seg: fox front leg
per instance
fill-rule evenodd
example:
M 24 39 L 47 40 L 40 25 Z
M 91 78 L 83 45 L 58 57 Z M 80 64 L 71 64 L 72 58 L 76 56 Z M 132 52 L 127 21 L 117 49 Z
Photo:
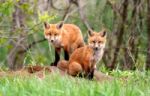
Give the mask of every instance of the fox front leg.
M 93 79 L 94 75 L 94 69 L 91 69 L 87 76 L 88 79 L 91 80 Z
M 58 61 L 59 63 L 60 58 L 60 54 L 61 48 L 55 48 L 55 61 L 50 65 L 53 66 L 57 66 Z
M 64 50 L 64 58 L 65 60 L 69 60 L 69 53 L 68 52 Z

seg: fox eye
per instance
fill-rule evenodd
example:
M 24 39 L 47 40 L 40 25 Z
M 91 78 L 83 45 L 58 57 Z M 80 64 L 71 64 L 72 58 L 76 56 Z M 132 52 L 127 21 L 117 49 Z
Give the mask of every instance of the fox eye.
M 51 36 L 51 33 L 48 34 Z
M 92 41 L 92 43 L 97 43 L 94 41 Z
M 57 36 L 57 34 L 55 34 L 53 35 Z
M 100 41 L 98 41 L 98 43 L 103 43 Z

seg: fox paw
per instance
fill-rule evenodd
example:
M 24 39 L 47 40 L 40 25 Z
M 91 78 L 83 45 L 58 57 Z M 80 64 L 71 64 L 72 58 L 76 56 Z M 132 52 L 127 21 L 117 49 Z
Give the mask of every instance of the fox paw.
M 57 63 L 54 62 L 49 65 L 51 66 L 57 66 Z

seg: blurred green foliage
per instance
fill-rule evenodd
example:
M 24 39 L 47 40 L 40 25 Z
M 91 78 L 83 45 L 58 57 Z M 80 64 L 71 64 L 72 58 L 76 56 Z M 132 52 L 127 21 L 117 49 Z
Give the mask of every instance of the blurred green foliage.
M 0 2 L 0 54 L 0 65 L 3 66 L 7 66 L 7 56 L 9 49 L 13 46 L 9 45 L 10 40 L 11 40 L 15 39 L 12 37 L 18 37 L 20 32 L 23 32 L 19 29 L 10 36 L 10 34 L 12 30 L 12 15 L 15 9 L 14 8 L 16 7 L 21 8 L 22 11 L 26 13 L 25 18 L 26 18 L 25 23 L 25 30 L 28 36 L 27 39 L 27 45 L 31 44 L 34 41 L 40 40 L 40 39 L 44 38 L 43 29 L 43 22 L 46 21 L 50 23 L 57 23 L 62 20 L 62 18 L 65 12 L 63 11 L 58 11 L 54 9 L 51 8 L 43 13 L 42 14 L 38 8 L 38 0 L 29 1 L 25 3 L 20 6 L 16 3 L 20 1 L 18 0 L 5 0 L 2 2 Z M 87 17 L 88 23 L 89 21 L 90 26 L 94 28 L 94 30 L 99 31 L 104 27 L 108 29 L 108 39 L 113 38 L 112 44 L 116 41 L 115 38 L 116 37 L 111 34 L 115 32 L 115 19 L 114 12 L 111 7 L 111 6 L 107 4 L 106 0 L 98 0 L 92 1 L 88 0 L 85 4 L 84 10 Z M 38 44 L 34 46 L 26 53 L 26 57 L 24 60 L 24 65 L 33 64 L 48 64 L 48 65 L 54 60 L 54 56 L 53 47 L 50 47 L 47 41 Z M 147 43 L 146 32 L 146 28 L 145 24 L 146 18 L 146 12 L 145 8 L 144 8 L 141 21 L 143 25 L 142 29 L 140 26 L 140 20 L 137 25 L 138 39 L 138 47 L 140 51 L 139 52 L 137 61 L 136 65 L 138 69 L 139 68 L 143 69 L 143 67 L 145 63 Z M 77 25 L 81 28 L 81 29 L 86 42 L 87 40 L 87 29 L 80 18 L 80 14 L 76 11 L 67 19 L 66 23 L 73 23 Z M 129 30 L 131 19 L 131 14 L 132 6 L 129 6 L 128 13 L 128 21 L 129 23 L 125 25 L 125 33 L 123 43 L 125 47 L 128 46 Z M 119 62 L 117 63 L 121 65 L 123 60 L 123 50 L 122 48 L 118 58 Z M 113 0 L 112 3 L 121 2 L 118 0 Z M 100 63 L 102 67 L 103 65 L 103 61 L 101 61 Z M 107 42 L 107 48 L 109 48 L 109 44 Z M 77 7 L 72 7 L 75 8 Z

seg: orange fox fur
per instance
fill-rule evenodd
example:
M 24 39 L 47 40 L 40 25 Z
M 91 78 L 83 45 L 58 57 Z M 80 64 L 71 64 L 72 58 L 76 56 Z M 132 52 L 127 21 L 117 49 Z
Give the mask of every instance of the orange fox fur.
M 69 60 L 69 57 L 72 52 L 76 49 L 83 46 L 84 44 L 84 42 L 83 37 L 81 33 L 80 28 L 73 24 L 63 24 L 63 22 L 58 23 L 60 24 L 52 24 L 44 23 L 44 33 L 45 37 L 55 48 L 55 60 L 53 64 L 54 65 L 56 66 L 58 62 L 60 59 L 60 53 L 61 47 L 64 51 L 64 53 L 65 57 L 64 55 L 65 60 Z

